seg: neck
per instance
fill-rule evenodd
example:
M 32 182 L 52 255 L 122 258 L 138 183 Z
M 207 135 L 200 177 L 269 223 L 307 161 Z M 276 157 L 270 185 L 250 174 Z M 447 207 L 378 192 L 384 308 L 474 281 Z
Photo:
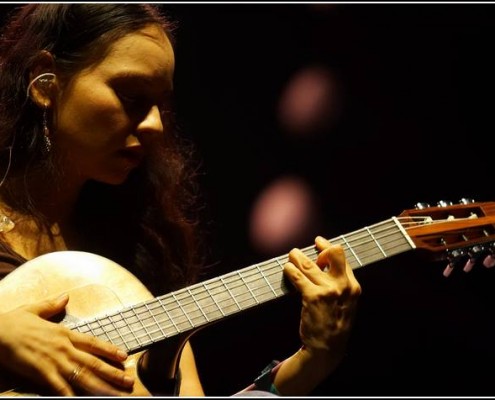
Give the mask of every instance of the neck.
M 82 183 L 75 183 L 68 180 L 57 180 L 42 174 L 32 174 L 26 184 L 24 178 L 19 179 L 18 182 L 10 182 L 10 189 L 8 195 L 0 194 L 0 223 L 2 214 L 7 216 L 13 221 L 26 218 L 31 219 L 29 209 L 34 210 L 50 225 L 56 224 L 61 225 L 65 225 L 69 222 L 82 187 Z M 29 198 L 22 194 L 28 192 Z M 19 201 L 20 198 L 24 198 L 24 201 Z
M 5 234 L 4 239 L 20 254 L 28 259 L 43 253 L 58 250 L 63 250 L 75 246 L 76 240 L 71 228 L 71 220 L 74 208 L 82 186 L 73 184 L 67 181 L 63 183 L 53 179 L 51 180 L 39 174 L 34 174 L 29 177 L 27 185 L 22 182 L 9 182 L 8 195 L 1 192 L 0 203 L 0 233 Z M 26 185 L 29 189 L 29 200 L 24 196 L 25 202 L 16 201 L 26 190 Z M 30 211 L 35 209 L 36 215 Z

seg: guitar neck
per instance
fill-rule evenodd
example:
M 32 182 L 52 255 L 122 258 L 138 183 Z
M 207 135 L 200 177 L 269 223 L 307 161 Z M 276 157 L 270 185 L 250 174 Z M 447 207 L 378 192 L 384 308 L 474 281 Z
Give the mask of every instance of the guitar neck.
M 79 323 L 73 329 L 93 335 L 124 348 L 130 353 L 144 349 L 157 342 L 201 327 L 240 312 L 286 295 L 289 291 L 283 276 L 283 266 L 289 260 L 287 254 L 175 291 L 120 310 L 112 314 Z M 379 223 L 330 240 L 343 246 L 348 261 L 353 269 L 363 266 L 415 248 L 414 243 L 395 217 Z M 318 253 L 314 245 L 301 250 L 312 259 L 316 260 Z

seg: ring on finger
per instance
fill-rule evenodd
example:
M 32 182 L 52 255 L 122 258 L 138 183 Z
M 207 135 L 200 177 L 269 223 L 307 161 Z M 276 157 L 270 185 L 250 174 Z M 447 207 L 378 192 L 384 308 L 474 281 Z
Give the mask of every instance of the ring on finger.
M 83 368 L 83 366 L 81 365 L 77 365 L 77 366 L 72 372 L 67 381 L 71 384 L 77 381 L 78 377 L 80 374 Z

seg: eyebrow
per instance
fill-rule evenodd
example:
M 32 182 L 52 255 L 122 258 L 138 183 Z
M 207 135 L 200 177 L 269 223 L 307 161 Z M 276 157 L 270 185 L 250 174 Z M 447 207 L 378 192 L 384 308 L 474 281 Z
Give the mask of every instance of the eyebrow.
M 138 72 L 127 71 L 123 71 L 115 74 L 111 79 L 114 80 L 131 79 L 140 80 L 146 83 L 151 84 L 151 83 L 153 79 L 149 76 Z
M 140 72 L 134 71 L 122 71 L 118 72 L 113 76 L 111 78 L 112 81 L 130 80 L 134 80 L 139 81 L 153 88 L 156 88 L 156 81 L 157 77 L 144 74 Z M 170 92 L 171 89 L 167 83 L 167 79 L 159 77 L 160 83 L 163 83 L 163 87 L 165 88 L 164 92 Z

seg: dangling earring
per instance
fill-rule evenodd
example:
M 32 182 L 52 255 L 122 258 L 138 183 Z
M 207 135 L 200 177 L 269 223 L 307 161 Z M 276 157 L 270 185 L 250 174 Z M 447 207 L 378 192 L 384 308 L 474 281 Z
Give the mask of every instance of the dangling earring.
M 50 132 L 48 127 L 47 118 L 47 111 L 48 107 L 45 105 L 43 112 L 43 122 L 42 120 L 43 128 L 43 137 L 45 145 L 45 149 L 47 153 L 50 153 L 52 144 L 51 143 L 50 136 L 49 138 Z

